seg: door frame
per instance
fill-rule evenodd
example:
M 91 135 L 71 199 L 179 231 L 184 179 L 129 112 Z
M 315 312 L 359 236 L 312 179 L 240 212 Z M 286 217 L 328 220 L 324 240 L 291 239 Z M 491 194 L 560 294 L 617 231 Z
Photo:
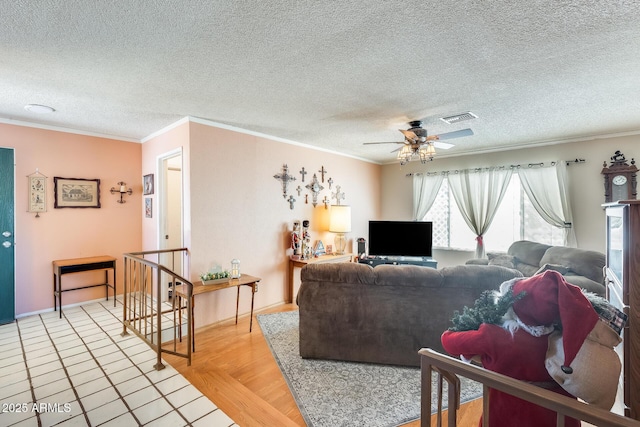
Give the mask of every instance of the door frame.
M 168 200 L 167 192 L 169 187 L 168 184 L 168 175 L 166 172 L 166 162 L 174 157 L 181 156 L 180 187 L 180 247 L 184 246 L 184 156 L 182 146 L 161 155 L 157 159 L 157 172 L 158 176 L 157 183 L 157 238 L 158 240 L 157 249 L 167 249 L 165 246 L 165 235 L 167 230 Z M 162 283 L 163 294 L 160 298 L 164 301 L 168 301 L 171 295 L 169 283 Z M 179 260 L 174 260 L 180 264 L 175 271 L 184 276 L 185 259 L 183 255 Z

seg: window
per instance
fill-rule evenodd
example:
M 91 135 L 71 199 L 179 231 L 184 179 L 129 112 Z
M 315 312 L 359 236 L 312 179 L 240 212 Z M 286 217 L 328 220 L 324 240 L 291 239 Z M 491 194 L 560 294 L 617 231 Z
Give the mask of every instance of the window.
M 564 231 L 547 223 L 535 210 L 524 191 L 522 191 L 518 174 L 514 173 L 509 184 L 506 194 L 487 233 L 483 237 L 486 251 L 506 251 L 513 242 L 519 240 L 529 240 L 552 245 L 564 245 Z M 449 189 L 448 180 L 445 178 L 433 205 L 423 220 L 433 221 L 433 246 L 439 248 L 448 248 L 473 251 L 475 247 L 475 235 L 465 222 Z

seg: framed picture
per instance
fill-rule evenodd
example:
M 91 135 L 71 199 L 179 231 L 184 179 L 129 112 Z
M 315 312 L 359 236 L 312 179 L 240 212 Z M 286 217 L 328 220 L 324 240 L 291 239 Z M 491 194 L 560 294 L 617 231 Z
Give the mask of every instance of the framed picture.
M 35 173 L 28 176 L 29 182 L 29 199 L 28 212 L 34 213 L 46 212 L 46 176 L 38 173 Z
M 100 208 L 100 179 L 84 179 L 70 178 L 54 177 L 54 208 Z
M 150 195 L 154 194 L 154 175 L 152 174 L 148 174 L 143 177 L 143 195 Z
M 148 218 L 152 218 L 152 198 L 145 198 L 145 217 Z

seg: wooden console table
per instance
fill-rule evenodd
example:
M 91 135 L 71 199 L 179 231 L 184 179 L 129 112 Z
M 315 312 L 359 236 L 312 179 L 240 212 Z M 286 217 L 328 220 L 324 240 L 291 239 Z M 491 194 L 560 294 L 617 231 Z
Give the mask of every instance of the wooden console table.
M 194 320 L 195 306 L 195 296 L 228 288 L 237 287 L 236 316 L 235 320 L 237 325 L 238 318 L 240 288 L 243 286 L 250 286 L 252 292 L 250 318 L 250 333 L 252 330 L 252 326 L 254 306 L 254 297 L 258 287 L 258 283 L 262 279 L 260 278 L 241 273 L 241 277 L 237 279 L 232 279 L 219 283 L 209 285 L 205 285 L 202 281 L 193 282 L 192 305 L 192 325 L 191 325 L 193 337 L 193 351 L 195 351 L 195 324 Z M 187 293 L 184 285 L 177 285 L 174 290 L 174 299 L 187 298 Z
M 329 254 L 307 259 L 290 259 L 289 263 L 288 282 L 288 294 L 286 302 L 291 304 L 294 300 L 294 268 L 297 267 L 301 268 L 308 264 L 315 263 L 328 263 L 349 262 L 353 261 L 354 254 L 350 253 L 346 253 L 342 255 Z
M 114 308 L 116 305 L 116 258 L 109 256 L 98 256 L 92 257 L 59 260 L 52 261 L 53 269 L 53 284 L 54 306 L 56 312 L 59 305 L 60 309 L 60 319 L 62 315 L 62 303 L 61 298 L 63 292 L 101 286 L 105 286 L 106 298 L 108 300 L 109 287 L 113 289 Z M 81 286 L 68 289 L 62 289 L 62 275 L 66 274 L 90 271 L 95 270 L 105 270 L 105 283 Z M 108 271 L 109 269 L 113 270 L 113 284 L 109 284 Z

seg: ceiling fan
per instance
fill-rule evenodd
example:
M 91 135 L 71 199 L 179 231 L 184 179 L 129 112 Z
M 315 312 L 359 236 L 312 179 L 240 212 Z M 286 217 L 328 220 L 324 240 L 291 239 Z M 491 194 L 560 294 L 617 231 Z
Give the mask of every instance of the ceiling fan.
M 440 141 L 444 140 L 473 135 L 473 131 L 469 128 L 437 135 L 428 135 L 426 129 L 422 127 L 422 121 L 416 120 L 409 122 L 410 129 L 406 130 L 399 129 L 405 137 L 404 141 L 398 142 L 378 142 L 364 143 L 364 145 L 394 143 L 403 145 L 402 147 L 392 151 L 393 152 L 398 151 L 398 158 L 402 166 L 410 161 L 414 156 L 418 156 L 423 164 L 428 160 L 431 161 L 435 155 L 435 148 L 444 149 L 449 149 L 455 145 Z

